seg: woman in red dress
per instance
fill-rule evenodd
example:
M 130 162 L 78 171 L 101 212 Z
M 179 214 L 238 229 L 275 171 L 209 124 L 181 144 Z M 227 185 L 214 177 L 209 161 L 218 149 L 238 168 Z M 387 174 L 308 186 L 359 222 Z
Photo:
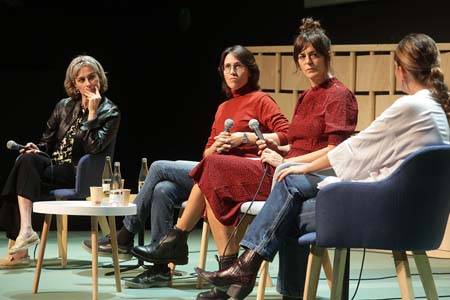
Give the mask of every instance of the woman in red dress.
M 182 218 L 156 248 L 144 253 L 138 250 L 141 258 L 152 262 L 172 261 L 177 257 L 187 257 L 187 232 L 193 228 L 200 217 L 199 213 L 206 205 L 206 213 L 220 256 L 220 260 L 231 264 L 236 258 L 239 248 L 239 242 L 232 234 L 239 221 L 241 203 L 253 200 L 264 201 L 270 193 L 273 173 L 276 167 L 285 162 L 297 162 L 308 163 L 325 154 L 354 133 L 357 120 L 357 103 L 353 93 L 330 74 L 330 53 L 331 43 L 318 22 L 311 19 L 304 19 L 299 34 L 294 44 L 294 62 L 311 83 L 311 88 L 303 92 L 299 97 L 288 134 L 289 145 L 281 146 L 272 139 L 265 137 L 266 142 L 260 143 L 261 155 L 259 161 L 236 156 L 212 155 L 206 157 L 189 173 L 196 183 L 191 193 L 189 204 L 197 210 L 197 215 L 184 212 Z M 222 291 L 216 291 L 217 298 L 198 297 L 197 299 L 228 299 L 227 295 L 221 295 Z
M 225 49 L 222 53 L 218 69 L 222 80 L 222 89 L 228 99 L 220 104 L 215 115 L 210 134 L 203 153 L 203 158 L 208 156 L 227 157 L 236 157 L 240 156 L 254 159 L 259 161 L 258 150 L 256 143 L 256 136 L 249 127 L 249 120 L 258 119 L 261 124 L 261 130 L 266 137 L 284 145 L 288 143 L 287 137 L 289 126 L 289 121 L 281 112 L 279 107 L 269 94 L 259 91 L 259 68 L 253 54 L 243 46 L 237 45 Z M 166 207 L 171 207 L 178 199 L 184 190 L 184 184 L 180 185 L 176 180 L 171 179 L 177 186 L 176 196 L 172 195 L 175 191 L 166 188 L 157 190 L 162 193 L 168 192 L 167 197 L 159 197 L 152 199 L 148 205 L 152 207 L 152 243 L 141 247 L 135 247 L 131 253 L 136 256 L 146 260 L 146 254 L 156 247 L 161 239 L 172 226 L 172 218 L 166 219 L 160 217 L 167 214 L 155 210 L 155 205 L 159 210 Z M 164 259 L 160 259 L 150 268 L 141 274 L 125 282 L 131 287 L 148 287 L 165 285 L 169 283 L 168 277 L 170 273 L 167 267 L 167 263 Z M 205 207 L 205 199 L 196 186 L 191 194 L 188 206 L 183 213 L 183 220 L 193 223 L 192 228 L 203 215 Z M 187 249 L 180 252 L 184 254 L 176 257 L 170 256 L 170 261 L 178 265 L 187 264 Z M 175 172 L 177 177 L 182 177 L 179 171 L 161 170 L 160 175 L 166 177 L 165 173 L 169 174 Z M 189 179 L 188 172 L 185 173 Z M 182 228 L 186 226 L 177 225 Z M 160 221 L 155 221 L 156 217 Z M 153 225 L 158 225 L 156 229 Z M 160 237 L 155 238 L 160 233 Z

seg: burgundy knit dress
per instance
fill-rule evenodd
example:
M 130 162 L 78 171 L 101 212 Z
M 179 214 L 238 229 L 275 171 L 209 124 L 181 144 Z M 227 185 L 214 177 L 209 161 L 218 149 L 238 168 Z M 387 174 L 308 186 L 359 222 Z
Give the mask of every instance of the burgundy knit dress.
M 357 103 L 353 93 L 334 77 L 327 80 L 319 86 L 308 89 L 299 96 L 289 130 L 288 137 L 291 149 L 285 157 L 288 158 L 303 155 L 323 148 L 329 145 L 337 145 L 353 133 L 357 122 Z M 211 155 L 206 157 L 191 171 L 190 175 L 198 185 L 208 201 L 217 219 L 226 226 L 234 226 L 238 224 L 240 213 L 240 207 L 242 203 L 253 199 L 261 201 L 265 201 L 270 192 L 274 167 L 269 167 L 264 176 L 264 166 L 260 160 L 233 155 Z M 260 121 L 260 127 L 263 132 L 277 132 L 261 125 L 261 119 L 254 117 Z M 244 130 L 233 127 L 234 131 L 252 131 L 248 127 Z M 226 118 L 239 119 L 231 114 Z M 234 111 L 233 113 L 247 113 L 242 111 Z

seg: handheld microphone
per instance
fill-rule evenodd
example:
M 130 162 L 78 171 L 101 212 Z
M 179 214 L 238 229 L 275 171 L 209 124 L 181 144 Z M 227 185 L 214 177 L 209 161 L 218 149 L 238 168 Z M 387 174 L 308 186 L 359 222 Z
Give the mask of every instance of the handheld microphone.
M 259 122 L 255 119 L 251 119 L 248 124 L 249 128 L 250 128 L 254 131 L 257 136 L 259 140 L 264 140 L 264 137 L 262 133 L 259 128 Z
M 224 123 L 224 131 L 226 132 L 230 132 L 230 130 L 234 125 L 234 121 L 231 119 L 226 119 Z
M 19 144 L 12 140 L 9 140 L 6 145 L 6 147 L 10 150 L 17 150 L 19 151 L 23 149 L 27 149 L 28 150 L 29 148 L 23 145 Z

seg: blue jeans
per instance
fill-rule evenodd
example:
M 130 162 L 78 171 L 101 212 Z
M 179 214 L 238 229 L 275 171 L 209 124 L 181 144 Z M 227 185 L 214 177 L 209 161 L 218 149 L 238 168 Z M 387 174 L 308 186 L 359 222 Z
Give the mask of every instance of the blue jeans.
M 151 231 L 151 243 L 159 242 L 162 237 L 173 227 L 173 223 L 175 208 L 180 206 L 183 201 L 187 200 L 194 183 L 192 179 L 188 174 L 199 162 L 180 160 L 176 161 L 159 160 L 152 163 L 143 186 L 133 202 L 137 205 L 137 215 L 126 216 L 123 221 L 125 228 L 132 233 L 136 233 L 143 229 L 148 218 L 150 217 Z
M 279 270 L 277 284 L 277 291 L 285 296 L 298 297 L 303 297 L 303 283 L 305 279 L 307 260 L 309 252 L 309 246 L 299 246 L 297 242 L 298 237 L 303 233 L 315 230 L 315 197 L 318 191 L 317 184 L 325 177 L 317 174 L 308 174 L 304 175 L 290 175 L 280 182 L 276 182 L 269 196 L 261 210 L 252 222 L 240 244 L 244 247 L 253 250 L 262 256 L 265 260 L 272 261 L 278 251 L 279 253 Z

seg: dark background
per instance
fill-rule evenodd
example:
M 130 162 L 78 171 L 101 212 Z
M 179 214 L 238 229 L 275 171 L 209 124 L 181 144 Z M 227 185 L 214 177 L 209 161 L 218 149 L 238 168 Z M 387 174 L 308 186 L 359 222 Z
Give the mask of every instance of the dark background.
M 319 20 L 334 44 L 396 43 L 405 35 L 412 32 L 425 32 L 439 42 L 450 42 L 450 20 L 447 1 L 372 0 L 361 2 L 305 9 L 302 1 L 200 1 L 124 1 L 42 1 L 0 0 L 0 81 L 1 95 L 0 142 L 3 146 L 10 138 L 22 144 L 38 139 L 56 102 L 65 96 L 63 82 L 67 65 L 73 57 L 79 54 L 89 54 L 98 59 L 108 73 L 110 88 L 106 95 L 121 108 L 122 118 L 114 159 L 121 162 L 126 185 L 136 192 L 141 157 L 147 157 L 150 162 L 160 159 L 178 159 L 199 160 L 211 126 L 216 108 L 223 101 L 216 69 L 221 52 L 225 47 L 235 44 L 250 46 L 261 45 L 291 45 L 297 33 L 301 18 L 309 16 Z M 17 154 L 1 146 L 0 186 L 4 183 Z

